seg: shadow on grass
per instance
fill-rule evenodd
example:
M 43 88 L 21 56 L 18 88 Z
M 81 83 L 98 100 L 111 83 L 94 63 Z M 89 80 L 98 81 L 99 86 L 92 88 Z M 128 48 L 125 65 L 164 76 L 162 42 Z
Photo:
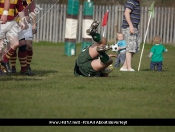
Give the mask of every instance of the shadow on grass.
M 0 79 L 0 81 L 14 81 L 12 80 L 19 81 L 35 81 L 42 80 L 42 77 L 44 77 L 51 73 L 56 73 L 59 71 L 51 70 L 33 70 L 34 75 L 33 76 L 25 75 L 21 75 L 20 73 L 12 74 L 6 74 L 5 76 L 1 76 Z
M 162 71 L 153 70 L 147 69 L 143 69 L 139 71 L 144 71 L 157 72 L 167 72 L 168 70 L 167 69 L 163 69 Z
M 45 76 L 51 73 L 57 73 L 59 71 L 53 70 L 33 70 L 33 71 L 35 74 L 35 76 L 39 76 L 40 77 Z
M 2 82 L 7 81 L 36 81 L 41 80 L 43 79 L 35 78 L 26 77 L 20 78 L 16 78 L 13 76 L 14 77 L 11 76 L 8 76 L 0 78 L 0 81 L 4 81 Z M 33 75 L 33 77 L 34 77 L 34 76 Z
M 150 69 L 141 69 L 143 70 L 139 70 L 142 71 L 150 71 Z

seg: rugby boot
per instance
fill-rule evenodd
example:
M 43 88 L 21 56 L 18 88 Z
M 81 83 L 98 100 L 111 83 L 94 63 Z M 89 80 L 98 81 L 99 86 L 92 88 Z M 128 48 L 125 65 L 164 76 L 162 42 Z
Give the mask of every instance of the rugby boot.
M 12 69 L 12 73 L 16 73 L 16 68 L 12 68 L 11 71 Z
M 29 66 L 28 66 L 26 71 L 26 75 L 30 76 L 34 76 L 34 74 Z
M 91 25 L 89 29 L 86 30 L 87 35 L 90 35 L 91 36 L 95 34 L 96 32 L 97 34 L 97 29 L 99 24 L 101 23 L 97 21 L 94 21 Z
M 3 71 L 0 70 L 0 77 L 2 77 L 6 75 Z
M 9 64 L 9 62 L 3 62 L 2 60 L 1 64 L 5 69 L 7 73 L 11 73 L 12 72 L 11 68 Z

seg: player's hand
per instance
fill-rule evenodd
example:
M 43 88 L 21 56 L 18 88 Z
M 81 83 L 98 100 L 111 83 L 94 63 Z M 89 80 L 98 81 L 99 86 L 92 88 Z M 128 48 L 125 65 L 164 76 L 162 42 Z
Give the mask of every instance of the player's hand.
M 36 24 L 35 23 L 32 27 L 32 33 L 35 34 L 36 34 L 37 30 Z
M 110 57 L 117 57 L 117 55 L 111 54 L 107 55 Z
M 19 23 L 22 30 L 24 30 L 28 29 L 28 26 L 26 22 L 24 21 Z
M 132 26 L 129 27 L 130 33 L 130 34 L 134 34 L 135 32 L 134 27 Z
M 7 21 L 7 15 L 3 15 L 1 16 L 1 20 L 0 24 L 5 24 Z
M 28 27 L 28 25 L 22 24 L 20 25 L 21 29 L 22 30 L 26 30 Z

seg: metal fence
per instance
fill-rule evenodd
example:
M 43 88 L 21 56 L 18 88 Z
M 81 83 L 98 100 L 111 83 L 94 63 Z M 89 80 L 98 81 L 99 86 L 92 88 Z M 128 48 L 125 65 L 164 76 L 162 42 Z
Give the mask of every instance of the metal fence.
M 39 6 L 43 9 L 37 14 L 38 22 L 38 29 L 37 33 L 34 38 L 35 43 L 36 42 L 41 41 L 45 41 L 57 43 L 58 42 L 64 42 L 65 33 L 66 15 L 67 5 L 57 4 L 58 5 L 46 4 L 42 4 Z M 162 42 L 165 44 L 175 44 L 175 13 L 174 8 L 156 7 L 155 10 L 155 18 L 151 19 L 147 38 L 146 42 L 151 43 L 153 38 L 153 37 L 157 35 L 162 37 Z M 109 10 L 109 14 L 107 28 L 106 36 L 108 40 L 108 41 L 115 42 L 116 40 L 116 33 L 120 31 L 121 31 L 121 27 L 123 16 L 124 11 L 124 7 L 122 6 L 94 6 L 94 13 L 93 20 L 97 20 L 101 22 L 106 10 Z M 141 7 L 141 19 L 139 27 L 141 41 L 143 41 L 147 26 L 149 16 L 148 15 L 148 7 Z M 82 42 L 82 30 L 83 10 L 83 6 L 81 5 L 80 7 L 78 21 L 77 42 L 77 43 Z M 102 32 L 102 28 L 100 25 L 98 31 Z

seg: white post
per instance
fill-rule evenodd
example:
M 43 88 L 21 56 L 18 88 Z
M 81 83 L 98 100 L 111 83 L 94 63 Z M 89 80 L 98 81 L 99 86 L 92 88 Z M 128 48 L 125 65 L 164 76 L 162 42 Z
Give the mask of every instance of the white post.
M 140 68 L 141 62 L 143 52 L 146 39 L 148 31 L 151 18 L 151 13 L 148 21 L 147 29 L 145 34 L 144 41 L 141 53 L 140 58 L 138 69 L 139 72 Z
M 103 29 L 103 37 L 105 37 L 106 29 L 106 25 Z

